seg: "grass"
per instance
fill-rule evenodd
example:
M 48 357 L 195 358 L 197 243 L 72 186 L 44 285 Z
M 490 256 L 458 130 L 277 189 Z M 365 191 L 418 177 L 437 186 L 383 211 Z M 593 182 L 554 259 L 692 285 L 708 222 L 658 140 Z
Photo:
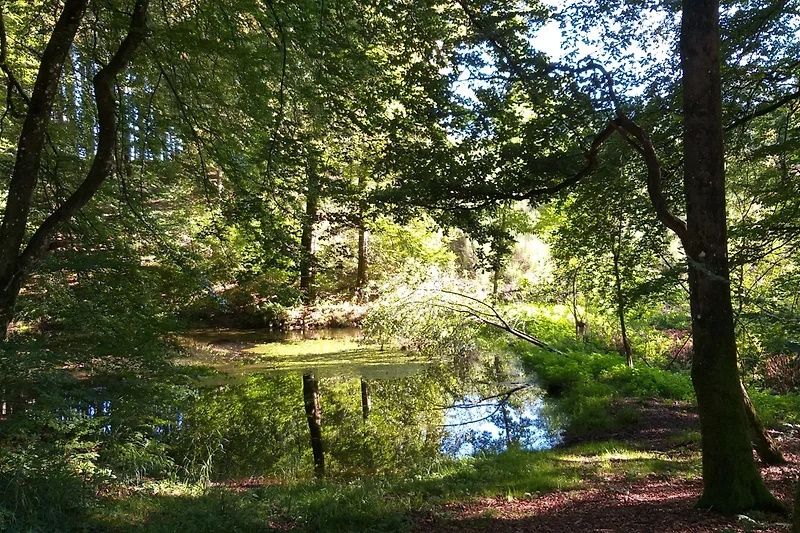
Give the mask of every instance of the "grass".
M 594 431 L 620 428 L 636 421 L 637 412 L 629 406 L 619 407 L 622 399 L 650 399 L 675 400 L 694 403 L 695 398 L 689 372 L 685 370 L 667 370 L 638 361 L 633 369 L 627 367 L 622 356 L 610 347 L 592 338 L 582 341 L 576 339 L 572 324 L 565 308 L 529 305 L 516 307 L 510 312 L 517 315 L 528 331 L 561 350 L 563 355 L 537 349 L 526 343 L 516 341 L 509 344 L 505 339 L 494 334 L 487 335 L 488 342 L 495 345 L 495 349 L 510 349 L 517 353 L 531 373 L 536 375 L 541 385 L 557 400 L 559 412 L 566 422 L 569 433 L 580 435 Z M 800 424 L 800 394 L 775 394 L 751 387 L 749 394 L 763 423 L 768 427 L 777 427 L 784 423 Z
M 692 401 L 694 396 L 689 375 L 647 367 L 628 368 L 622 357 L 616 354 L 574 351 L 558 354 L 536 349 L 527 344 L 514 342 L 510 348 L 518 353 L 528 369 L 536 375 L 541 385 L 557 401 L 557 410 L 565 422 L 568 434 L 579 435 L 598 430 L 606 430 L 625 426 L 637 421 L 638 412 L 630 406 L 619 407 L 620 400 L 627 398 L 655 398 L 673 400 Z
M 621 399 L 649 399 L 674 400 L 695 403 L 695 397 L 689 373 L 684 371 L 673 371 L 640 365 L 632 369 L 626 366 L 623 357 L 617 354 L 592 351 L 568 351 L 562 355 L 536 349 L 525 343 L 517 342 L 511 344 L 511 349 L 518 353 L 528 369 L 537 376 L 540 383 L 557 401 L 560 412 L 567 422 L 569 432 L 581 434 L 596 430 L 622 427 L 636 420 L 637 413 L 629 407 L 617 408 Z M 779 395 L 756 389 L 750 389 L 749 394 L 763 423 L 769 427 L 776 427 L 784 423 L 800 423 L 800 394 L 787 394 Z
M 448 502 L 480 497 L 499 497 L 519 499 L 546 492 L 584 487 L 613 475 L 633 481 L 654 476 L 673 476 L 694 477 L 699 475 L 699 455 L 689 454 L 675 457 L 641 450 L 621 442 L 607 441 L 542 452 L 528 452 L 516 449 L 497 455 L 488 455 L 446 464 L 440 470 L 411 479 L 395 478 L 354 480 L 350 482 L 302 481 L 269 485 L 247 489 L 216 486 L 207 488 L 196 485 L 167 483 L 153 484 L 117 497 L 108 497 L 92 518 L 92 524 L 105 530 L 168 531 L 184 530 L 203 531 L 261 531 L 268 527 L 295 527 L 310 531 L 402 531 L 411 529 L 414 514 L 420 512 L 437 512 L 438 507 Z
M 430 360 L 416 354 L 395 349 L 381 349 L 376 346 L 366 346 L 351 340 L 321 339 L 280 342 L 261 344 L 247 350 L 247 353 L 255 355 L 257 359 L 255 365 L 268 367 L 277 370 L 301 370 L 305 368 L 323 369 L 329 367 L 339 370 L 350 368 L 400 366 L 413 365 L 418 368 Z

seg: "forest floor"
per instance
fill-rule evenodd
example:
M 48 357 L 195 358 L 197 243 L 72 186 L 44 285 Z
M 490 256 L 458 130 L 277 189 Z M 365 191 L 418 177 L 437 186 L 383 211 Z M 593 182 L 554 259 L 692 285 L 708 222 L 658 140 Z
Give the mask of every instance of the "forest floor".
M 532 495 L 520 498 L 503 497 L 481 498 L 468 501 L 449 503 L 422 513 L 415 519 L 415 529 L 419 531 L 568 532 L 724 532 L 743 531 L 785 532 L 790 530 L 787 518 L 776 515 L 724 516 L 693 507 L 703 489 L 699 476 L 676 472 L 652 472 L 633 480 L 624 472 L 615 473 L 612 469 L 584 481 L 579 488 Z M 598 432 L 570 439 L 569 444 L 612 439 L 643 451 L 653 452 L 665 458 L 678 460 L 699 453 L 699 420 L 689 405 L 682 402 L 643 400 L 622 402 L 626 404 L 635 403 L 640 415 L 637 422 L 617 431 Z M 768 486 L 778 498 L 789 505 L 792 497 L 793 483 L 800 471 L 800 435 L 789 431 L 773 433 L 787 459 L 787 465 L 766 467 L 761 469 Z

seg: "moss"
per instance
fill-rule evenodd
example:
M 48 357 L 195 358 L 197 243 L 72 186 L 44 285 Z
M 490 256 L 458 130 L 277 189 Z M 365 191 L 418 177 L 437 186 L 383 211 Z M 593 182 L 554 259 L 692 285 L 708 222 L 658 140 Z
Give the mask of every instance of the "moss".
M 301 335 L 289 339 L 264 342 L 265 332 L 217 332 L 210 334 L 199 332 L 183 338 L 182 343 L 191 355 L 183 360 L 183 364 L 209 366 L 231 375 L 246 375 L 254 372 L 273 371 L 302 372 L 312 370 L 322 376 L 363 376 L 368 379 L 380 379 L 406 377 L 422 370 L 430 363 L 430 359 L 413 352 L 363 343 L 349 330 L 343 330 L 340 335 L 330 337 L 322 333 L 319 338 L 305 338 Z

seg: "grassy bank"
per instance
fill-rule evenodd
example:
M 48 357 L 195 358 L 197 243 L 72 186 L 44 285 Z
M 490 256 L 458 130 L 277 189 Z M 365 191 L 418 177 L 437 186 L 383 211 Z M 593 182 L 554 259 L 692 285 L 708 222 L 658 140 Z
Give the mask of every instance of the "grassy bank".
M 609 341 L 610 336 L 590 335 L 581 339 L 577 338 L 571 321 L 564 307 L 516 306 L 508 311 L 525 329 L 558 349 L 561 353 L 549 352 L 489 331 L 483 338 L 492 349 L 513 351 L 558 404 L 558 412 L 564 418 L 569 433 L 579 437 L 596 431 L 623 427 L 636 421 L 638 415 L 635 408 L 625 404 L 626 399 L 654 399 L 693 403 L 695 399 L 688 367 L 670 368 L 664 350 L 669 341 L 656 329 L 638 346 L 635 368 L 628 368 L 623 358 Z M 800 393 L 778 394 L 748 385 L 749 394 L 765 426 L 774 428 L 786 423 L 800 423 Z M 652 324 L 639 324 L 641 330 L 650 329 Z M 611 326 L 600 322 L 598 329 L 605 330 Z M 657 316 L 649 320 L 663 321 L 664 317 Z M 666 323 L 661 326 L 668 330 L 673 324 Z
M 625 443 L 607 441 L 542 452 L 511 451 L 498 455 L 489 455 L 451 463 L 433 472 L 410 479 L 355 479 L 348 482 L 304 481 L 289 483 L 258 482 L 256 487 L 247 487 L 245 483 L 206 487 L 195 485 L 163 482 L 146 485 L 106 499 L 91 516 L 91 524 L 110 530 L 173 531 L 182 530 L 205 531 L 263 531 L 265 526 L 277 528 L 298 528 L 314 531 L 403 531 L 411 528 L 414 517 L 422 513 L 435 513 L 444 503 L 479 497 L 527 498 L 541 493 L 587 486 L 613 475 L 632 481 L 655 475 L 694 477 L 698 475 L 698 455 L 693 452 L 675 455 L 644 451 Z

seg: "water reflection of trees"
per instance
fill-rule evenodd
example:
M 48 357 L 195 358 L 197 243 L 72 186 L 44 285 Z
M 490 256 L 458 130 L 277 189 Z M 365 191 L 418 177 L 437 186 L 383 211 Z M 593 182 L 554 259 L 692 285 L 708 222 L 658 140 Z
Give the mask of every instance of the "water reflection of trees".
M 196 477 L 219 479 L 261 477 L 306 477 L 315 472 L 335 477 L 377 474 L 409 474 L 429 470 L 439 462 L 478 451 L 498 451 L 517 444 L 527 445 L 542 432 L 542 421 L 525 410 L 538 399 L 538 390 L 520 382 L 520 373 L 506 358 L 490 356 L 457 359 L 436 363 L 411 376 L 395 379 L 366 379 L 357 375 L 316 378 L 310 371 L 303 375 L 284 373 L 253 374 L 207 386 L 152 389 L 140 384 L 113 383 L 101 386 L 73 383 L 72 388 L 32 392 L 6 386 L 0 390 L 0 430 L 36 401 L 36 411 L 63 422 L 68 416 L 87 421 L 87 432 L 98 436 L 100 455 L 118 466 L 136 460 L 129 469 L 138 475 L 160 475 L 172 469 Z M 151 455 L 143 468 L 143 450 Z M 158 466 L 153 458 L 166 458 Z M 468 425 L 476 418 L 482 423 Z
M 550 421 L 542 411 L 543 402 L 542 391 L 529 382 L 527 375 L 516 365 L 514 360 L 498 354 L 493 356 L 485 356 L 471 363 L 469 371 L 461 370 L 461 374 L 468 376 L 469 384 L 461 384 L 460 389 L 451 391 L 456 399 L 453 407 L 447 411 L 445 425 L 448 429 L 442 442 L 442 452 L 457 458 L 478 453 L 495 453 L 515 446 L 532 449 L 548 448 L 558 441 L 558 433 L 552 430 Z
M 308 425 L 313 459 L 314 463 L 314 472 L 317 477 L 322 477 L 325 472 L 325 458 L 323 445 L 322 428 L 322 417 L 319 387 L 319 383 L 313 373 L 307 373 L 302 376 L 303 382 L 303 390 L 304 408 Z
M 305 472 L 307 464 L 312 464 L 303 407 L 302 382 L 298 376 L 277 374 L 249 375 L 238 382 L 203 391 L 195 402 L 190 403 L 183 415 L 184 430 L 175 435 L 174 446 L 184 454 L 189 468 L 208 463 L 211 475 L 216 478 L 269 476 L 279 474 L 293 475 Z

